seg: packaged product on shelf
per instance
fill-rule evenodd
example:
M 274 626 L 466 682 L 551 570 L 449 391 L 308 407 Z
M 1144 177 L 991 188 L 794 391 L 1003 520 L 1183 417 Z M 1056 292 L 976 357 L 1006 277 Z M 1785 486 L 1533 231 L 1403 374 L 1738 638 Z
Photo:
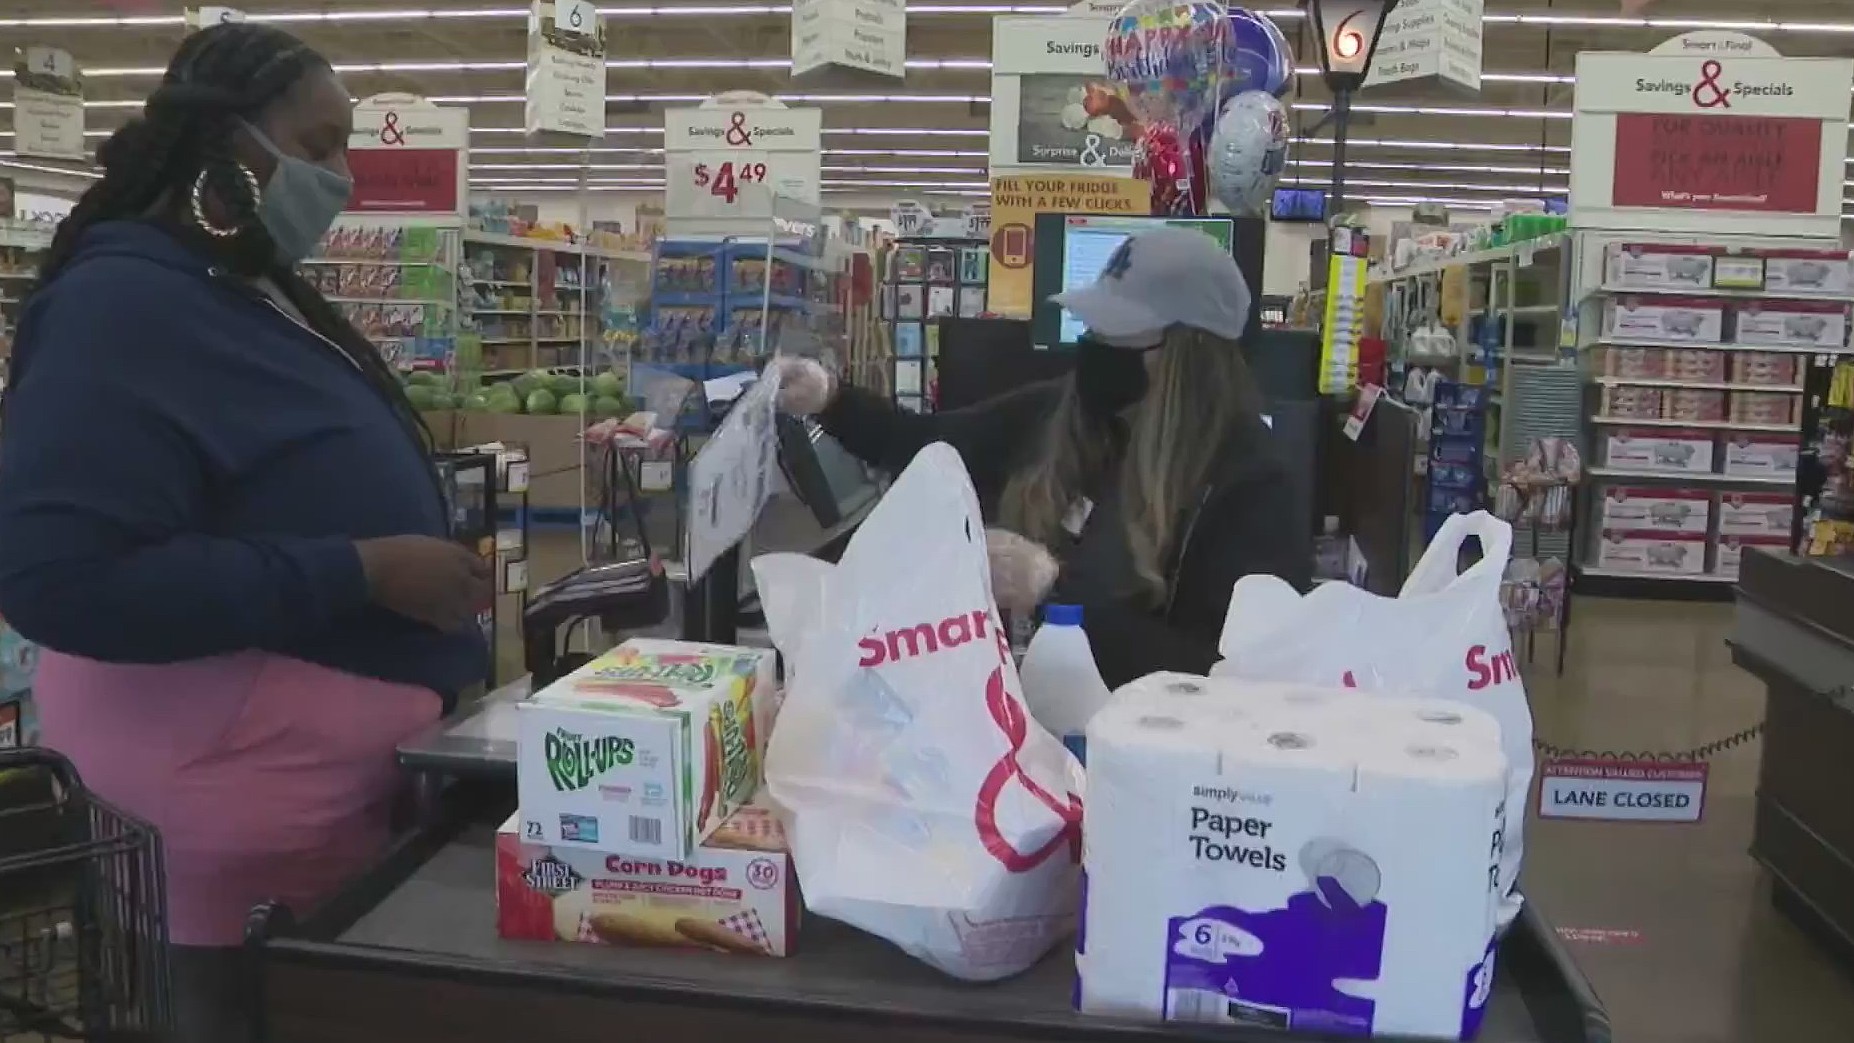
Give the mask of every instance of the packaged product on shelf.
M 1847 343 L 1848 306 L 1840 303 L 1820 301 L 1760 301 L 1741 305 L 1735 309 L 1734 341 L 1743 344 L 1774 344 L 1837 348 Z
M 1090 808 L 1084 822 L 1084 933 L 1077 939 L 1077 1004 L 1083 1012 L 1132 1019 L 1257 1026 L 1343 1036 L 1383 1035 L 1463 1040 L 1476 1034 L 1491 990 L 1500 892 L 1494 864 L 1502 848 L 1508 772 L 1499 723 L 1486 711 L 1454 701 L 1159 673 L 1123 687 L 1088 726 Z
M 1612 288 L 1654 290 L 1689 290 L 1710 288 L 1713 284 L 1714 259 L 1707 247 L 1651 244 L 1611 244 L 1606 248 L 1604 284 Z
M 762 956 L 790 956 L 798 933 L 800 896 L 784 833 L 776 814 L 756 803 L 734 811 L 685 861 L 664 857 L 618 855 L 523 840 L 519 812 L 502 825 L 496 836 L 496 883 L 498 935 L 513 940 L 580 942 L 627 946 L 692 948 Z
M 1700 574 L 1706 569 L 1706 537 L 1704 533 L 1686 533 L 1631 530 L 1605 530 L 1600 535 L 1597 548 L 1597 564 L 1602 568 L 1633 572 L 1671 574 Z
M 1744 550 L 1758 548 L 1771 552 L 1783 552 L 1789 550 L 1789 537 L 1787 533 L 1780 535 L 1721 535 L 1716 546 L 1712 573 L 1722 576 L 1735 577 L 1739 575 Z
M 1698 430 L 1647 428 L 1613 428 L 1606 433 L 1604 462 L 1606 466 L 1623 469 L 1695 473 L 1710 473 L 1713 469 L 1715 438 L 1711 432 Z
M 1762 493 L 1728 492 L 1719 496 L 1719 535 L 1748 536 L 1776 536 L 1787 539 L 1792 527 L 1796 502 L 1793 494 L 1780 492 Z
M 1604 307 L 1603 336 L 1621 339 L 1644 339 L 1669 342 L 1718 343 L 1722 341 L 1724 328 L 1724 305 L 1717 299 L 1664 297 L 1620 297 L 1607 300 Z
M 1627 386 L 1607 386 L 1602 389 L 1601 412 L 1603 416 L 1634 419 L 1657 419 L 1663 416 L 1663 392 L 1660 388 Z
M 1727 395 L 1725 391 L 1692 389 L 1669 389 L 1663 397 L 1662 418 L 1692 422 L 1719 422 L 1726 419 L 1727 407 Z
M 1650 487 L 1610 486 L 1603 492 L 1601 527 L 1607 531 L 1628 531 L 1688 533 L 1706 534 L 1710 529 L 1711 494 L 1705 490 Z
M 1798 379 L 1798 356 L 1786 353 L 1746 351 L 1732 353 L 1730 380 L 1734 383 L 1767 386 L 1791 386 L 1796 384 Z
M 538 692 L 520 710 L 517 778 L 524 839 L 607 852 L 688 859 L 695 846 L 751 795 L 759 783 L 762 747 L 775 709 L 774 656 L 769 650 L 633 638 Z
M 1728 475 L 1754 477 L 1794 478 L 1800 452 L 1799 437 L 1795 435 L 1736 433 L 1725 439 L 1723 472 Z
M 1801 425 L 1802 396 L 1788 393 L 1735 392 L 1731 394 L 1730 419 L 1737 422 L 1771 425 Z
M 1789 292 L 1813 294 L 1846 294 L 1854 290 L 1854 268 L 1846 251 L 1784 250 L 1762 251 L 1765 267 L 1765 289 L 1772 292 Z
M 1605 375 L 1636 379 L 1663 379 L 1669 377 L 1668 349 L 1640 347 L 1609 347 L 1602 349 Z
M 1714 258 L 1712 287 L 1723 289 L 1756 290 L 1763 288 L 1765 283 L 1765 268 L 1763 258 L 1754 255 L 1730 254 Z
M 1665 354 L 1665 376 L 1670 379 L 1693 382 L 1721 382 L 1725 380 L 1727 369 L 1727 352 L 1705 349 L 1666 349 Z

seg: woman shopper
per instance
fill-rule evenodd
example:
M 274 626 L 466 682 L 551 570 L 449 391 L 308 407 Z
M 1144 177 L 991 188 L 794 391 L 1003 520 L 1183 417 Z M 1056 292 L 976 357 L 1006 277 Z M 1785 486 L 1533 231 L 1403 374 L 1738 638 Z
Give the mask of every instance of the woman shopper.
M 366 864 L 384 844 L 396 784 L 393 748 L 484 674 L 486 648 L 473 618 L 491 594 L 483 562 L 448 538 L 447 512 L 419 420 L 379 352 L 295 271 L 347 202 L 351 101 L 326 60 L 288 34 L 255 23 L 207 28 L 184 41 L 141 115 L 113 134 L 98 152 L 104 172 L 61 225 L 21 317 L 0 443 L 0 615 L 44 649 L 35 684 L 44 744 L 68 755 L 94 791 L 150 820 L 163 834 L 180 1037 L 193 1043 L 241 1037 L 236 947 L 252 904 L 277 897 L 299 908 Z
M 1189 228 L 1160 228 L 1131 237 L 1116 250 L 1096 284 L 1054 298 L 1089 327 L 1069 377 L 1028 386 L 970 408 L 929 415 L 906 413 L 868 391 L 838 385 L 829 371 L 809 359 L 780 359 L 781 409 L 817 415 L 824 428 L 855 455 L 896 473 L 927 443 L 948 442 L 965 460 L 987 520 L 994 593 L 1002 609 L 1025 613 L 1046 600 L 1081 605 L 1085 630 L 1103 678 L 1111 688 L 1159 669 L 1204 673 L 1217 659 L 1216 646 L 1234 582 L 1247 573 L 1272 573 L 1304 588 L 1311 574 L 1311 534 L 1297 531 L 1286 502 L 1291 486 L 1261 414 L 1261 399 L 1238 348 L 1251 297 L 1233 258 L 1210 237 Z

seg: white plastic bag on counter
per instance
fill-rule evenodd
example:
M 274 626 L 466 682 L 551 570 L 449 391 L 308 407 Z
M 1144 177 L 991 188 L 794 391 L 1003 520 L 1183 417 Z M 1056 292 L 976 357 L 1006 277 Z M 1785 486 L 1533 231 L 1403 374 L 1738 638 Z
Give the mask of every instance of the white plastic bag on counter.
M 1223 659 L 1211 673 L 1263 681 L 1300 682 L 1459 700 L 1487 711 L 1498 720 L 1509 768 L 1504 827 L 1499 838 L 1497 891 L 1502 929 L 1517 915 L 1522 901 L 1516 889 L 1523 853 L 1523 828 L 1533 767 L 1531 712 L 1513 652 L 1500 598 L 1500 583 L 1511 553 L 1512 527 L 1484 511 L 1448 517 L 1396 598 L 1383 598 L 1347 583 L 1329 581 L 1303 597 L 1275 576 L 1248 576 L 1236 583 L 1220 643 Z M 1464 572 L 1457 565 L 1463 544 L 1471 536 L 1479 539 L 1483 557 Z
M 789 667 L 786 698 L 766 759 L 767 791 L 784 819 L 807 908 L 888 939 L 911 955 L 957 978 L 988 981 L 1024 971 L 1071 932 L 1078 900 L 1081 774 L 1071 754 L 1024 712 L 1020 683 L 992 598 L 980 507 L 956 451 L 937 443 L 920 452 L 857 531 L 836 567 L 772 554 L 752 562 L 770 630 Z

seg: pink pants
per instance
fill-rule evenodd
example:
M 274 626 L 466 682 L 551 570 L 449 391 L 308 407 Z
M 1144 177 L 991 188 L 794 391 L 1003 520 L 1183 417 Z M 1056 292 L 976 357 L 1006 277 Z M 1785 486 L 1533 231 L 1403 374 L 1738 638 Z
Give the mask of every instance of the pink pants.
M 438 719 L 442 700 L 427 689 L 363 678 L 283 656 L 248 652 L 159 666 L 110 664 L 44 651 L 34 680 L 44 745 L 70 757 L 90 790 L 159 828 L 164 842 L 171 941 L 184 946 L 238 945 L 249 910 L 259 902 L 278 898 L 300 912 L 367 865 L 389 839 L 389 819 L 399 782 L 394 750 L 401 740 Z

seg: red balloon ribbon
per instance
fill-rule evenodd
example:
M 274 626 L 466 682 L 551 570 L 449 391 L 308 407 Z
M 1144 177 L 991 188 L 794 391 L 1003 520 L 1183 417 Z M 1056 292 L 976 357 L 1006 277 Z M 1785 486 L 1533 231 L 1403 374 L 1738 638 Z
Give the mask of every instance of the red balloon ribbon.
M 1027 776 L 1017 759 L 1028 737 L 1028 722 L 1022 706 L 1008 693 L 1004 681 L 1004 668 L 1001 664 L 991 673 L 986 690 L 987 710 L 1010 744 L 1010 749 L 989 771 L 978 792 L 975 810 L 975 825 L 986 850 L 1010 872 L 1021 873 L 1036 868 L 1066 845 L 1070 848 L 1072 860 L 1080 858 L 1082 803 L 1071 793 L 1066 804 Z M 997 802 L 1008 782 L 1013 776 L 1038 800 L 1064 821 L 1062 829 L 1040 848 L 1027 854 L 1016 849 L 1004 838 L 997 824 Z

